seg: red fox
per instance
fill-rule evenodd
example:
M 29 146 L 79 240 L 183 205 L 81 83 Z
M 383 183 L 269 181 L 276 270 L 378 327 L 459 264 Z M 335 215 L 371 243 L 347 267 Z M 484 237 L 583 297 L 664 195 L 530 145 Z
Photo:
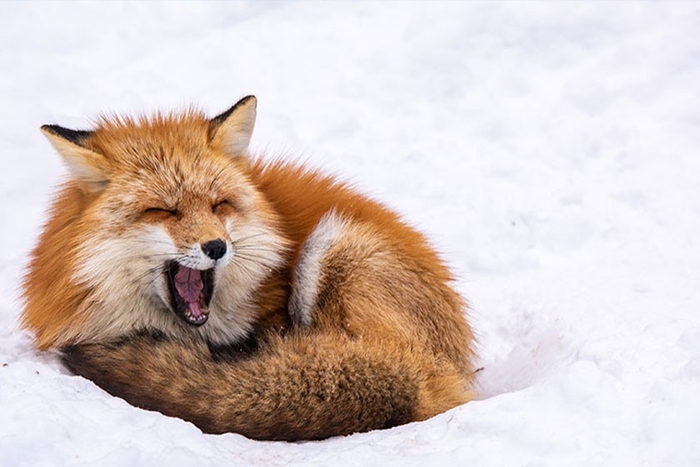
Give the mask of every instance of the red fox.
M 56 197 L 24 278 L 22 326 L 33 334 L 39 350 L 57 349 L 66 367 L 133 405 L 190 421 L 207 433 L 236 432 L 257 440 L 309 440 L 385 428 L 432 417 L 472 399 L 474 336 L 465 316 L 466 304 L 451 287 L 452 276 L 422 235 L 403 223 L 396 214 L 329 176 L 278 160 L 267 161 L 247 155 L 256 116 L 256 98 L 248 96 L 220 115 L 210 119 L 198 111 L 139 117 L 101 118 L 93 131 L 79 131 L 48 124 L 41 129 L 69 168 L 70 177 Z

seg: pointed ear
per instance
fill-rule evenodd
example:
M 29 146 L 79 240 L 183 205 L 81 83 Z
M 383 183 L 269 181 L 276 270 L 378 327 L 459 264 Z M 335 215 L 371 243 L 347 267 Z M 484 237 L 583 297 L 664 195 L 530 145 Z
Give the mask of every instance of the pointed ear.
M 86 191 L 95 193 L 103 190 L 108 181 L 106 162 L 102 155 L 87 148 L 85 144 L 93 132 L 72 130 L 55 125 L 43 125 L 41 129 L 43 133 L 62 157 L 75 180 L 79 181 Z
M 243 98 L 228 110 L 210 120 L 210 137 L 213 146 L 218 148 L 231 157 L 238 157 L 244 155 L 248 147 L 255 124 L 256 114 L 257 99 L 251 95 Z

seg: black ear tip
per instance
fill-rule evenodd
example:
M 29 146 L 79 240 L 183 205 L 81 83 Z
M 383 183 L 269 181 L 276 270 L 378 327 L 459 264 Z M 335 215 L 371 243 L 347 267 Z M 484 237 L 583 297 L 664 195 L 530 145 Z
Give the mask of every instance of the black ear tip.
M 230 108 L 224 112 L 211 119 L 210 122 L 214 125 L 219 125 L 222 123 L 238 109 L 244 105 L 251 100 L 255 102 L 258 100 L 254 95 L 249 95 L 242 98 L 234 105 Z
M 245 104 L 249 101 L 254 100 L 252 101 L 257 101 L 257 98 L 253 95 L 248 95 L 239 100 L 237 104 L 234 106 L 241 106 Z
M 49 125 L 42 125 L 41 129 L 47 132 L 65 139 L 75 144 L 81 145 L 84 141 L 92 135 L 92 131 L 77 130 L 73 130 L 56 125 L 51 124 Z

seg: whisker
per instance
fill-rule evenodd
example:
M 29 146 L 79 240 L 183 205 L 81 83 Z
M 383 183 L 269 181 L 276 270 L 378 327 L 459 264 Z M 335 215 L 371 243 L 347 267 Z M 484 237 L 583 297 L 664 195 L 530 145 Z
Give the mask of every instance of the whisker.
M 257 275 L 249 265 L 244 262 L 238 262 L 237 265 L 240 271 L 244 272 L 249 277 L 253 277 Z M 254 264 L 258 264 L 256 263 L 251 263 Z M 243 259 L 245 258 L 240 258 Z
M 129 244 L 137 243 L 141 244 L 150 245 L 164 245 L 172 247 L 172 243 L 166 241 L 160 240 L 150 240 L 138 238 L 132 238 L 130 239 L 129 240 Z
M 241 248 L 234 250 L 234 255 L 248 254 L 250 255 L 257 256 L 260 258 L 269 258 L 270 256 L 269 254 L 276 256 L 277 250 L 267 250 L 260 248 Z
M 233 262 L 236 262 L 236 259 L 239 259 L 248 264 L 259 266 L 266 268 L 272 267 L 274 264 L 264 260 L 267 258 L 261 256 L 247 255 L 243 254 L 234 256 Z M 240 261 L 236 264 L 241 265 Z
M 236 256 L 241 257 L 246 257 L 256 259 L 254 258 L 263 259 L 267 257 L 268 256 L 261 254 L 258 253 L 254 250 L 238 249 L 234 251 L 234 259 Z
M 233 258 L 233 262 L 237 261 L 236 260 L 236 259 L 240 259 L 245 260 L 251 262 L 258 262 L 256 261 L 262 258 L 260 257 L 255 255 L 239 254 L 235 254 Z
M 129 256 L 125 256 L 121 258 L 126 261 L 143 260 L 147 260 L 161 258 L 167 258 L 174 259 L 179 256 L 168 253 L 154 253 L 152 254 L 136 254 Z
M 151 258 L 168 257 L 173 258 L 173 259 L 178 257 L 180 255 L 169 253 L 153 253 L 149 254 L 135 255 L 130 258 L 144 258 L 146 259 Z
M 231 243 L 234 245 L 236 245 L 247 240 L 248 240 L 262 236 L 268 235 L 268 233 L 264 232 L 266 233 L 260 233 L 247 236 L 232 240 Z
M 165 270 L 164 266 L 158 266 L 150 268 L 146 271 L 140 275 L 137 276 L 132 279 L 132 283 L 136 283 L 141 281 L 144 278 L 150 275 L 155 274 L 156 277 L 148 284 L 152 284 L 158 276 L 157 272 L 163 273 Z
M 280 251 L 277 249 L 272 247 L 268 247 L 255 245 L 237 245 L 236 248 L 237 251 L 243 250 L 248 251 L 256 251 L 275 252 Z

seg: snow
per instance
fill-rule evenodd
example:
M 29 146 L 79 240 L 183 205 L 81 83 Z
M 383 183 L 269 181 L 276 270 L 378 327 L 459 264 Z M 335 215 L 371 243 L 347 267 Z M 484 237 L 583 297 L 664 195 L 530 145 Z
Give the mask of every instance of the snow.
M 0 150 L 3 162 L 0 177 L 0 353 L 0 465 L 183 465 L 290 465 L 700 466 L 700 175 L 700 5 L 689 2 L 426 3 L 416 2 L 86 3 L 0 2 Z M 457 288 L 469 299 L 480 344 L 480 399 L 421 423 L 319 442 L 295 443 L 254 442 L 236 434 L 205 435 L 189 423 L 132 407 L 62 368 L 55 356 L 34 351 L 30 337 L 17 330 L 21 273 L 41 225 L 50 194 L 67 173 L 37 128 L 44 122 L 85 129 L 100 112 L 144 112 L 196 104 L 214 116 L 248 93 L 259 98 L 258 121 L 252 144 L 256 151 L 300 159 L 341 177 L 401 212 L 410 222 L 429 235 L 459 278 Z

